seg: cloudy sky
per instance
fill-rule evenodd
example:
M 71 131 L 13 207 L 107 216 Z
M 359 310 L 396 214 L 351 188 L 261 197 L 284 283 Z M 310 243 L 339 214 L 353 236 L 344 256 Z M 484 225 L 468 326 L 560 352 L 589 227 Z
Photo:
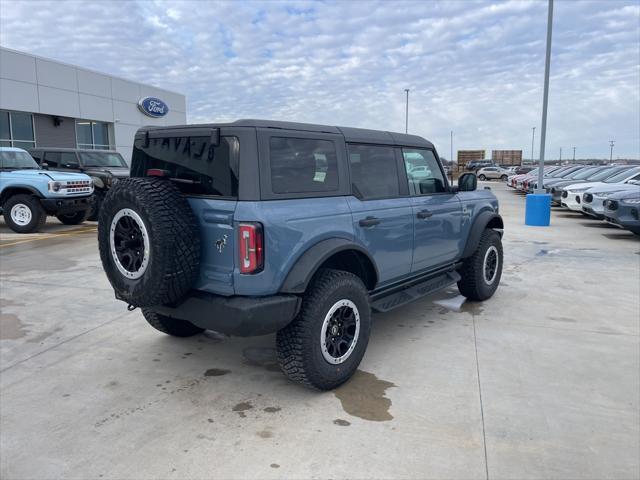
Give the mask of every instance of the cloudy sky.
M 184 93 L 187 97 L 188 122 L 206 122 L 250 118 L 266 118 L 404 131 L 405 88 L 410 88 L 409 131 L 433 140 L 442 155 L 449 158 L 449 131 L 454 130 L 454 148 L 516 148 L 530 156 L 532 126 L 536 126 L 536 157 L 539 149 L 547 3 L 539 0 L 493 2 L 468 0 L 430 1 L 213 2 L 141 1 L 0 1 L 0 41 L 1 45 Z M 640 4 L 637 0 L 555 1 L 555 13 L 547 145 L 547 158 L 558 158 L 560 146 L 566 158 L 576 145 L 578 157 L 609 157 L 609 139 L 617 140 L 613 156 L 640 158 Z

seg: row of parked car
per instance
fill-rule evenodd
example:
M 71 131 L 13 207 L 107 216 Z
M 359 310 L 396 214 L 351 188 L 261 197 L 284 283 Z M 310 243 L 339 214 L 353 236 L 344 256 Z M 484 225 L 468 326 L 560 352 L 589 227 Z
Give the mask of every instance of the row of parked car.
M 544 167 L 542 187 L 552 196 L 552 204 L 602 220 L 640 235 L 640 166 L 628 165 L 606 165 L 602 166 L 586 165 L 571 165 L 569 166 L 554 166 Z M 538 167 L 525 174 L 507 176 L 507 186 L 526 193 L 534 193 L 538 188 Z
M 100 207 L 108 189 L 120 179 L 129 176 L 129 168 L 120 154 L 113 151 L 56 148 L 44 149 L 35 149 L 28 152 L 20 148 L 0 147 L 0 210 L 8 226 L 17 233 L 35 233 L 44 225 L 47 216 L 56 216 L 63 224 L 74 225 L 80 224 L 87 220 L 97 220 Z

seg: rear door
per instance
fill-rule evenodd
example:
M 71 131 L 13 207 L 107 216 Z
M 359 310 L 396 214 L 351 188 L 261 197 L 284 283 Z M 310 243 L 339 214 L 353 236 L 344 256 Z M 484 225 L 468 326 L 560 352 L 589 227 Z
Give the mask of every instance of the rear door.
M 132 156 L 131 177 L 158 175 L 169 178 L 184 194 L 197 218 L 201 236 L 200 276 L 194 287 L 195 288 L 223 295 L 232 295 L 234 291 L 233 275 L 236 262 L 234 216 L 238 199 L 241 132 L 222 131 L 217 146 L 215 128 L 195 128 L 151 130 L 148 141 L 144 135 L 137 135 Z
M 414 250 L 411 271 L 414 273 L 435 268 L 452 262 L 459 254 L 459 245 L 462 209 L 459 199 L 450 189 L 433 150 L 422 148 L 403 148 L 402 153 L 406 167 L 408 184 L 412 209 L 412 216 L 414 224 Z M 410 165 L 424 165 L 429 175 L 417 177 L 411 174 Z
M 354 196 L 348 197 L 348 203 L 351 210 L 355 235 L 373 257 L 379 271 L 379 283 L 383 284 L 410 274 L 413 248 L 413 226 L 412 209 L 406 184 L 400 182 L 402 164 L 396 147 L 385 145 L 347 144 L 352 184 Z

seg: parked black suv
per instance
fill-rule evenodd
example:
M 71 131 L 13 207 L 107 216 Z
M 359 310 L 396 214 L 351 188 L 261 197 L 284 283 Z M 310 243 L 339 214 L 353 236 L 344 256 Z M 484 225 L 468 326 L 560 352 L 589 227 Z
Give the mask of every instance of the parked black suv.
M 70 172 L 81 172 L 91 177 L 95 186 L 94 195 L 95 200 L 92 209 L 89 214 L 88 220 L 97 220 L 100 207 L 108 189 L 118 180 L 129 176 L 129 168 L 119 152 L 107 150 L 100 150 L 57 148 L 45 148 L 30 149 L 30 154 L 43 169 Z
M 493 167 L 494 165 L 493 161 L 489 160 L 473 160 L 466 164 L 466 170 L 469 171 L 476 171 L 481 168 L 488 167 Z

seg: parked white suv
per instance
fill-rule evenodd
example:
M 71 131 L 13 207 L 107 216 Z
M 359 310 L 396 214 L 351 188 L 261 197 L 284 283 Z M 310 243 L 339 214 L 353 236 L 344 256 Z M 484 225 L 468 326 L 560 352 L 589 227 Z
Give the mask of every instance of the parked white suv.
M 482 168 L 477 171 L 477 176 L 480 181 L 488 180 L 493 179 L 498 179 L 506 181 L 508 177 L 511 173 L 510 171 L 501 167 L 494 166 L 492 167 L 486 167 Z

